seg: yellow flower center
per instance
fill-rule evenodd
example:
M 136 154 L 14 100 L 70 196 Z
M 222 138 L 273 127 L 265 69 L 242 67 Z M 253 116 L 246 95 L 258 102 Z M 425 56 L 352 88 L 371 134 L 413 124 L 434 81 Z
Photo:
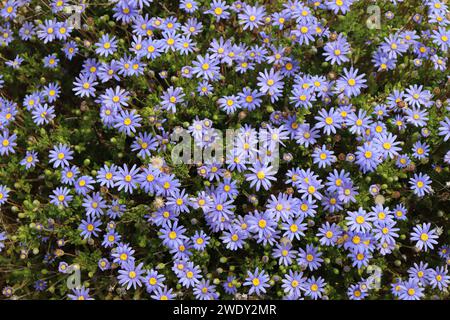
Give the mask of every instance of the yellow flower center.
M 428 234 L 424 233 L 422 233 L 420 237 L 421 240 L 423 241 L 427 241 L 429 238 Z
M 258 171 L 257 174 L 257 178 L 261 180 L 265 178 L 265 174 L 264 171 Z
M 169 238 L 172 240 L 174 240 L 177 236 L 176 232 L 175 231 L 171 231 L 169 234 Z
M 258 226 L 261 228 L 265 228 L 267 224 L 266 220 L 262 219 L 261 218 L 258 222 Z

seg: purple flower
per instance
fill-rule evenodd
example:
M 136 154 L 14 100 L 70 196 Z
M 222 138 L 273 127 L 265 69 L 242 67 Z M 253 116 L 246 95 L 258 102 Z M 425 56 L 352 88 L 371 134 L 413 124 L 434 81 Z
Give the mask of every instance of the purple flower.
M 8 198 L 9 190 L 6 186 L 2 185 L 0 185 L 0 205 L 2 205 L 6 202 Z
M 260 296 L 265 293 L 266 293 L 266 288 L 271 287 L 268 283 L 270 278 L 269 277 L 263 269 L 261 273 L 257 267 L 254 272 L 247 271 L 247 276 L 246 281 L 242 284 L 245 286 L 250 286 L 249 293 L 250 295 L 254 293 L 255 293 L 259 296 Z
M 73 156 L 73 151 L 71 150 L 69 146 L 60 143 L 51 150 L 49 154 L 49 162 L 52 163 L 54 168 L 62 167 L 63 168 L 69 166 L 69 161 L 73 159 L 72 154 Z
M 331 64 L 335 64 L 340 65 L 350 60 L 346 55 L 350 52 L 350 46 L 347 40 L 344 36 L 340 34 L 335 41 L 329 42 L 324 46 L 324 51 L 325 60 L 331 62 Z
M 176 105 L 184 102 L 183 98 L 185 95 L 182 88 L 178 87 L 174 88 L 173 85 L 166 90 L 161 98 L 162 102 L 161 103 L 164 109 L 165 109 L 174 113 L 176 112 Z
M 423 290 L 424 292 L 424 288 L 422 288 L 417 280 L 410 279 L 407 281 L 402 283 L 399 295 L 400 300 L 420 300 L 424 295 Z
M 141 127 L 140 121 L 142 120 L 141 116 L 137 113 L 135 109 L 130 110 L 132 111 L 125 110 L 121 111 L 120 112 L 116 117 L 114 127 L 118 129 L 119 132 L 124 133 L 129 136 L 133 133 L 135 133 L 137 128 Z
M 317 237 L 321 237 L 319 240 L 322 245 L 330 246 L 334 246 L 337 243 L 338 239 L 342 234 L 342 230 L 334 223 L 330 224 L 327 220 L 327 222 L 323 224 L 322 225 L 319 229 L 319 233 L 317 233 Z
M 89 239 L 92 235 L 94 236 L 98 236 L 98 232 L 100 231 L 100 228 L 97 228 L 101 225 L 101 221 L 97 220 L 95 217 L 91 219 L 89 215 L 86 220 L 82 220 L 80 225 L 79 228 L 81 231 L 80 235 L 85 239 Z
M 271 102 L 277 101 L 281 95 L 284 86 L 284 82 L 282 81 L 282 77 L 279 71 L 272 69 L 268 72 L 267 69 L 263 71 L 265 72 L 260 72 L 257 78 L 258 82 L 258 86 L 261 93 L 269 95 L 271 99 Z
M 39 125 L 47 124 L 55 118 L 55 111 L 53 106 L 49 106 L 46 104 L 41 104 L 36 107 L 32 112 L 32 117 L 35 124 L 41 126 Z
M 348 212 L 348 216 L 346 217 L 347 225 L 351 231 L 362 232 L 366 232 L 371 230 L 372 226 L 370 223 L 373 219 L 373 218 L 369 216 L 365 210 L 359 207 L 358 211 L 353 211 L 355 212 L 350 211 Z
M 85 195 L 89 192 L 95 189 L 93 185 L 95 182 L 95 181 L 92 177 L 88 176 L 80 176 L 75 183 L 75 192 L 78 194 Z
M 409 179 L 409 184 L 411 185 L 411 189 L 417 196 L 422 197 L 426 194 L 432 192 L 432 189 L 430 185 L 432 181 L 431 181 L 430 177 L 426 174 L 421 173 L 417 174 L 415 173 L 413 177 Z
M 90 289 L 83 286 L 81 287 L 72 289 L 72 294 L 68 294 L 68 298 L 72 300 L 79 300 L 77 301 L 86 300 L 94 300 L 89 294 Z
M 363 146 L 358 146 L 356 154 L 355 152 L 356 158 L 356 162 L 360 168 L 363 173 L 372 172 L 378 167 L 382 160 L 380 157 L 381 156 L 378 150 L 374 144 L 366 142 Z
M 308 280 L 304 277 L 302 272 L 300 272 L 289 270 L 289 273 L 285 274 L 284 278 L 282 281 L 282 287 L 285 293 L 289 295 L 301 296 L 301 292 L 305 290 L 306 280 Z
M 328 135 L 332 134 L 330 133 L 336 134 L 336 129 L 337 129 L 341 128 L 341 124 L 342 120 L 340 113 L 333 108 L 332 108 L 328 111 L 322 108 L 318 113 L 320 114 L 314 118 L 318 121 L 314 127 L 318 129 L 323 128 L 323 132 Z
M 222 236 L 220 238 L 225 245 L 228 250 L 230 250 L 235 251 L 235 250 L 243 248 L 244 242 L 244 240 L 248 238 L 248 233 L 236 228 L 230 228 L 230 230 L 224 232 Z
M 73 199 L 73 196 L 69 194 L 71 190 L 66 187 L 58 187 L 53 191 L 53 195 L 50 196 L 51 201 L 49 202 L 57 206 L 61 205 L 64 207 L 68 207 L 68 203 Z
M 431 223 L 424 223 L 421 225 L 417 225 L 413 228 L 413 232 L 411 234 L 411 241 L 416 241 L 416 247 L 420 250 L 428 251 L 428 249 L 433 249 L 434 247 L 433 245 L 438 243 L 436 240 L 438 237 L 436 229 L 431 229 Z
M 96 48 L 95 51 L 98 55 L 102 56 L 107 57 L 112 54 L 117 50 L 117 41 L 115 36 L 110 37 L 108 34 L 104 34 L 96 44 Z
M 318 276 L 317 280 L 313 275 L 310 279 L 307 279 L 304 285 L 305 291 L 305 295 L 310 297 L 315 300 L 321 298 L 325 290 L 324 288 L 326 284 L 323 278 Z
M 207 53 L 204 57 L 199 55 L 197 56 L 197 60 L 193 62 L 193 66 L 194 66 L 192 70 L 193 74 L 197 75 L 197 77 L 201 77 L 205 79 L 206 80 L 212 80 L 217 78 L 219 74 L 219 62 L 215 59 L 214 59 L 208 54 Z
M 344 75 L 339 78 L 336 82 L 336 88 L 335 92 L 338 94 L 344 93 L 347 97 L 358 96 L 363 88 L 368 87 L 365 85 L 366 81 L 364 78 L 364 74 L 358 76 L 358 69 L 354 69 L 351 66 L 350 70 L 344 68 Z
M 106 201 L 104 201 L 99 192 L 96 192 L 91 195 L 87 195 L 83 201 L 82 205 L 85 209 L 86 215 L 89 216 L 99 217 L 103 215 L 103 211 L 106 207 Z
M 137 168 L 135 164 L 129 169 L 127 164 L 124 164 L 123 168 L 121 167 L 120 166 L 113 178 L 115 182 L 115 186 L 117 187 L 119 191 L 123 189 L 127 193 L 128 193 L 132 194 L 134 189 L 138 188 L 138 183 L 137 176 L 139 172 L 139 168 Z
M 184 234 L 186 230 L 182 225 L 178 226 L 178 221 L 174 221 L 176 222 L 168 222 L 166 227 L 164 227 L 161 231 L 160 239 L 164 240 L 163 241 L 163 244 L 170 248 L 176 248 L 183 243 L 183 241 L 188 239 Z
M 121 265 L 122 270 L 119 270 L 119 274 L 118 279 L 120 284 L 128 290 L 132 287 L 135 289 L 142 286 L 142 281 L 144 281 L 143 274 L 147 271 L 144 269 L 142 269 L 144 263 L 140 263 L 136 267 L 134 259 L 133 261 L 126 262 Z
M 262 6 L 256 6 L 244 5 L 243 10 L 238 15 L 239 20 L 239 24 L 243 25 L 243 30 L 248 30 L 246 29 L 252 30 L 259 27 L 263 23 L 263 19 L 266 13 L 265 10 L 266 9 Z
M 220 0 L 214 0 L 211 2 L 210 9 L 204 12 L 215 16 L 216 20 L 219 21 L 223 18 L 225 20 L 229 18 L 230 14 L 227 10 L 231 7 L 225 3 L 227 2 Z
M 96 91 L 95 87 L 98 83 L 98 82 L 94 80 L 96 79 L 94 75 L 85 73 L 84 73 L 77 77 L 73 83 L 74 85 L 73 91 L 75 92 L 75 95 L 82 97 L 94 97 L 95 95 L 95 91 Z
M 354 0 L 327 0 L 325 4 L 327 7 L 327 9 L 331 10 L 336 14 L 342 13 L 344 14 L 350 11 L 350 6 L 353 4 Z
M 40 162 L 39 161 L 37 152 L 32 150 L 33 151 L 27 151 L 25 157 L 21 160 L 20 164 L 25 166 L 26 169 L 31 169 L 29 168 L 35 167 L 36 163 Z

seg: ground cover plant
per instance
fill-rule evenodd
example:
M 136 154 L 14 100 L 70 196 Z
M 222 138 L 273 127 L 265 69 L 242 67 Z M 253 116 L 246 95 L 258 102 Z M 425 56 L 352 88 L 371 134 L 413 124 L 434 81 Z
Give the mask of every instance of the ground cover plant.
M 368 1 L 344 0 L 289 1 L 173 0 L 52 1 L 10 0 L 0 3 L 0 288 L 3 299 L 403 299 L 448 299 L 450 252 L 449 242 L 450 168 L 450 82 L 449 74 L 450 16 L 448 0 Z

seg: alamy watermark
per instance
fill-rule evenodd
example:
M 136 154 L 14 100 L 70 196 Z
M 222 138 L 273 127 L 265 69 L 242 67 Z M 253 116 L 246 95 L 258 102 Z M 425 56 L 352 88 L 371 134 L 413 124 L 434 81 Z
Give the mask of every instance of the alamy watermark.
M 381 284 L 382 270 L 379 266 L 373 265 L 369 265 L 366 270 L 370 275 L 367 279 L 366 281 L 367 289 L 372 290 L 378 290 L 381 288 Z
M 371 14 L 370 15 L 368 19 L 366 20 L 366 24 L 367 28 L 372 29 L 381 29 L 381 10 L 379 6 L 375 5 L 370 5 L 367 9 L 367 13 Z
M 66 20 L 69 26 L 75 29 L 80 29 L 81 27 L 81 15 L 83 11 L 83 6 L 81 5 L 76 5 L 74 4 L 72 5 L 69 4 L 64 7 L 64 13 L 68 16 L 67 20 Z
M 70 265 L 67 269 L 66 273 L 69 274 L 66 283 L 68 289 L 73 290 L 71 289 L 76 289 L 81 287 L 81 273 L 80 266 L 77 264 L 73 265 Z
M 228 129 L 224 132 L 220 130 L 212 128 L 192 128 L 188 130 L 177 126 L 171 136 L 171 142 L 174 146 L 171 152 L 171 160 L 174 165 L 185 164 L 224 164 L 238 166 L 259 163 L 272 166 L 273 172 L 277 172 L 279 167 L 279 145 L 282 138 L 279 133 L 262 128 L 258 130 L 254 129 Z

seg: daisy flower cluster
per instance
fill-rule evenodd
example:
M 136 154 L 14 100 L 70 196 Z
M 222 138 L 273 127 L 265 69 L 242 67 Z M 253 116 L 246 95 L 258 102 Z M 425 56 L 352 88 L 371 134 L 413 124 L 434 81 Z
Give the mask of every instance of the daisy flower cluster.
M 382 13 L 379 28 L 370 27 L 366 8 L 374 1 L 354 0 L 294 0 L 272 1 L 188 0 L 175 1 L 115 0 L 100 4 L 81 0 L 75 6 L 71 0 L 6 0 L 0 6 L 0 253 L 2 294 L 5 298 L 120 299 L 262 299 L 448 299 L 450 168 L 450 76 L 448 64 L 450 40 L 450 14 L 447 0 L 377 1 Z M 187 133 L 188 145 L 203 155 L 227 144 L 225 151 L 208 159 L 183 154 L 184 161 L 174 161 L 181 131 Z M 77 271 L 82 283 L 74 289 L 67 289 L 65 278 Z M 231 139 L 224 136 L 229 128 L 236 133 Z

